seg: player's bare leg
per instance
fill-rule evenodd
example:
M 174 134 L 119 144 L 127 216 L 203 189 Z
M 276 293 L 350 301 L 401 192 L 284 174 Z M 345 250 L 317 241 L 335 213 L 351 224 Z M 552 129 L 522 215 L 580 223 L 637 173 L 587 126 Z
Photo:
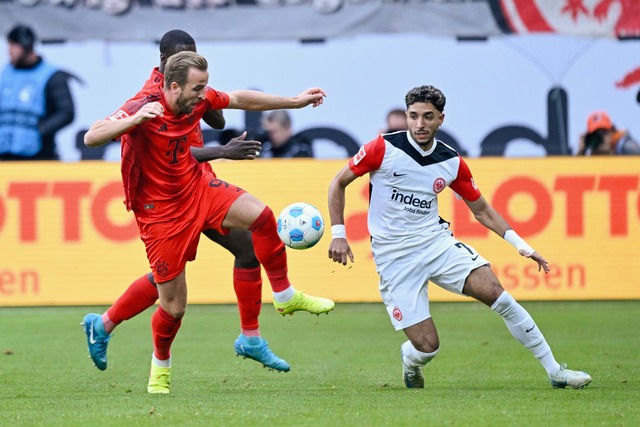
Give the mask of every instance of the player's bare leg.
M 436 356 L 439 348 L 439 339 L 435 325 L 431 317 L 425 320 L 404 329 L 405 334 L 409 339 L 401 345 L 401 357 L 404 383 L 407 388 L 424 388 L 424 378 L 422 368 Z

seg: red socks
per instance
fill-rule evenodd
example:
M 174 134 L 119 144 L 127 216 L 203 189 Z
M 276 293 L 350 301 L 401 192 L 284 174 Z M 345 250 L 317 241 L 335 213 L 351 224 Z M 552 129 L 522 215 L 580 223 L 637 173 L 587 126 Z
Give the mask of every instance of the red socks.
M 278 236 L 276 222 L 273 212 L 267 205 L 249 229 L 252 231 L 252 239 L 255 253 L 257 258 L 264 268 L 271 284 L 273 292 L 281 292 L 288 288 L 290 284 L 288 277 L 287 256 L 285 246 Z
M 234 289 L 236 294 L 241 325 L 244 335 L 251 335 L 253 330 L 257 331 L 259 327 L 259 323 L 258 319 L 261 309 L 262 285 L 261 268 L 260 266 L 253 268 L 234 268 L 233 273 L 233 281 Z
M 133 282 L 126 290 L 107 311 L 106 314 L 111 322 L 117 325 L 124 321 L 134 317 L 153 305 L 154 305 L 158 298 L 158 293 L 157 289 L 153 283 L 149 280 L 146 274 Z
M 152 335 L 154 346 L 154 354 L 157 359 L 162 360 L 169 360 L 171 355 L 170 351 L 171 345 L 181 325 L 181 319 L 177 319 L 168 314 L 160 305 L 152 316 L 151 321 Z

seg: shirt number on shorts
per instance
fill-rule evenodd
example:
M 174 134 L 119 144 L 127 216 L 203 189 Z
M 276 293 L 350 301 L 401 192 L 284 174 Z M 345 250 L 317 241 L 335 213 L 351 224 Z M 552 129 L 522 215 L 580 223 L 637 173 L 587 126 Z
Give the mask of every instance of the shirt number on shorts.
M 454 245 L 457 247 L 461 249 L 463 248 L 467 250 L 472 257 L 473 261 L 474 260 L 477 258 L 477 254 L 469 247 L 463 243 L 462 242 L 458 242 Z

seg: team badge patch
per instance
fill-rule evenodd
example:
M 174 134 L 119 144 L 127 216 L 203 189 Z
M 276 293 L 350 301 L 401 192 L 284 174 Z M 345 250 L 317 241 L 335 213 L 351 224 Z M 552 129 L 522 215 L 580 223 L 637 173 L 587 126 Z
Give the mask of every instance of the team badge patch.
M 392 312 L 393 316 L 397 321 L 401 321 L 403 317 L 402 314 L 401 310 L 399 308 L 395 307 Z
M 108 118 L 109 120 L 114 121 L 122 119 L 129 117 L 129 116 L 126 112 L 122 110 L 118 110 L 116 113 L 109 117 Z
M 358 152 L 354 157 L 353 159 L 354 165 L 356 165 L 365 157 L 366 153 L 364 146 L 361 146 Z
M 444 190 L 445 186 L 446 188 L 446 183 L 444 179 L 442 178 L 437 178 L 434 182 L 433 187 L 433 191 L 434 189 L 435 193 L 439 193 Z
M 164 277 L 168 275 L 168 263 L 164 262 L 166 261 L 157 261 L 155 265 L 155 269 L 158 275 L 162 277 Z

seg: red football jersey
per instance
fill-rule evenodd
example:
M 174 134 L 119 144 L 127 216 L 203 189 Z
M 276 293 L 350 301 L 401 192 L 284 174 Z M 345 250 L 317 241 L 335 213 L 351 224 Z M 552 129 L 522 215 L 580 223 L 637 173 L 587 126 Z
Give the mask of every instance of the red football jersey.
M 191 145 L 202 146 L 202 137 L 200 129 L 200 121 L 204 113 L 210 109 L 225 109 L 229 103 L 229 97 L 226 93 L 217 91 L 207 86 L 205 92 L 205 99 L 197 105 L 189 115 L 180 114 L 176 115 L 172 113 L 165 98 L 162 86 L 161 74 L 155 69 L 151 77 L 134 97 L 130 99 L 112 115 L 107 119 L 116 120 L 133 115 L 145 104 L 156 101 L 162 103 L 165 111 L 164 115 L 147 121 L 129 130 L 122 137 L 122 157 L 121 170 L 126 199 L 125 203 L 128 210 L 140 211 L 146 204 L 161 204 L 166 207 L 181 204 L 181 199 L 192 194 L 192 189 L 201 173 L 197 162 L 188 149 Z
M 139 93 L 145 92 L 147 95 L 151 95 L 162 90 L 164 83 L 164 74 L 160 72 L 158 67 L 155 67 L 152 72 L 150 77 L 145 83 Z M 204 147 L 204 142 L 201 131 L 201 127 L 200 125 L 195 128 L 196 135 L 190 139 L 191 146 L 198 147 Z M 213 173 L 213 170 L 208 162 L 202 162 L 199 166 L 203 169 Z

